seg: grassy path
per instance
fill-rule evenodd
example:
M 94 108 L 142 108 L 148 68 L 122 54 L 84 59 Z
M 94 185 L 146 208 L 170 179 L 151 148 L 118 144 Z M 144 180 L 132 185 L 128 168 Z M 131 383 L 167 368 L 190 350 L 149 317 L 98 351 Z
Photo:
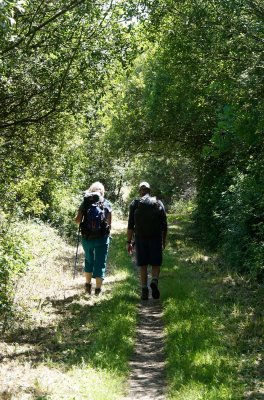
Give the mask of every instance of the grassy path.
M 169 382 L 169 389 L 168 398 L 178 400 L 223 400 L 264 399 L 263 368 L 262 360 L 263 356 L 263 287 L 251 285 L 240 278 L 221 271 L 216 259 L 202 252 L 197 245 L 193 244 L 186 233 L 186 224 L 184 220 L 171 227 L 170 244 L 165 257 L 163 276 L 160 282 L 163 304 L 166 341 L 167 365 L 167 378 Z
M 0 399 L 7 400 L 119 400 L 125 397 L 129 372 L 129 361 L 133 356 L 139 300 L 137 278 L 125 249 L 125 228 L 121 224 L 113 236 L 109 264 L 109 273 L 105 283 L 103 295 L 98 298 L 86 296 L 83 290 L 83 278 L 80 272 L 76 279 L 72 280 L 72 264 L 74 257 L 74 248 L 67 246 L 49 231 L 45 232 L 41 226 L 41 242 L 36 243 L 37 260 L 20 283 L 16 296 L 16 318 L 0 340 Z M 221 271 L 214 257 L 203 252 L 188 238 L 187 222 L 183 219 L 170 227 L 170 241 L 164 257 L 164 265 L 160 281 L 165 340 L 167 400 L 260 400 L 264 398 L 263 371 L 263 288 Z M 143 373 L 146 359 L 142 358 Z M 34 232 L 34 242 L 38 235 Z M 161 393 L 165 384 L 161 383 Z
M 80 270 L 75 280 L 72 279 L 72 266 L 76 249 L 66 245 L 49 229 L 45 232 L 41 225 L 40 239 L 36 245 L 37 260 L 19 284 L 16 296 L 16 318 L 9 327 L 0 340 L 0 400 L 115 400 L 123 397 L 128 373 L 128 361 L 133 349 L 138 297 L 136 291 L 136 278 L 130 264 L 130 259 L 125 252 L 123 235 L 116 234 L 113 239 L 107 276 L 102 295 L 98 297 L 86 295 L 84 291 L 84 279 Z M 34 230 L 34 239 L 38 236 Z M 45 259 L 40 255 L 45 253 Z

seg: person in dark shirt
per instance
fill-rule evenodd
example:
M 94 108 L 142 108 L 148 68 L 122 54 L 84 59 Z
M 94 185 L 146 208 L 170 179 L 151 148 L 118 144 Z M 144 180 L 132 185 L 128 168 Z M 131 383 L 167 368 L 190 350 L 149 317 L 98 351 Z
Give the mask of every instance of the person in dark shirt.
M 139 189 L 140 199 L 135 199 L 130 203 L 127 232 L 127 250 L 130 255 L 133 249 L 132 240 L 135 234 L 135 243 L 137 264 L 140 269 L 140 276 L 142 288 L 141 299 L 143 300 L 147 300 L 149 296 L 148 279 L 148 265 L 152 266 L 152 279 L 150 285 L 152 292 L 152 297 L 157 300 L 160 296 L 160 292 L 158 286 L 158 281 L 160 273 L 160 268 L 162 264 L 162 253 L 166 246 L 167 228 L 167 219 L 165 209 L 163 203 L 155 198 L 150 196 L 150 186 L 148 182 L 140 182 Z

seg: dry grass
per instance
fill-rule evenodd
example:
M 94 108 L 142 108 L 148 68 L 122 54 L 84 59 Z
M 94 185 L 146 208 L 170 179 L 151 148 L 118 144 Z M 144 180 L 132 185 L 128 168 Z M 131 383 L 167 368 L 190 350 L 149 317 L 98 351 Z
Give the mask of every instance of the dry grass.
M 83 322 L 83 329 L 88 330 L 87 341 L 85 335 L 72 337 L 74 329 L 70 324 L 75 316 L 77 325 L 79 309 L 85 315 L 94 309 L 97 304 L 99 308 L 107 300 L 111 301 L 112 287 L 121 283 L 127 279 L 126 272 L 113 270 L 105 279 L 102 297 L 87 297 L 84 292 L 84 280 L 82 272 L 83 251 L 80 245 L 77 276 L 73 280 L 73 268 L 76 248 L 68 245 L 48 226 L 31 224 L 24 227 L 25 233 L 31 236 L 31 244 L 34 257 L 27 272 L 18 282 L 15 297 L 15 318 L 9 319 L 6 331 L 0 343 L 0 400 L 67 399 L 100 399 L 105 400 L 105 390 L 112 392 L 108 399 L 117 398 L 116 393 L 122 391 L 123 377 L 99 367 L 91 367 L 85 362 L 80 367 L 64 364 L 63 359 L 69 357 L 71 349 L 89 345 L 89 336 L 93 329 L 87 322 Z M 121 222 L 114 224 L 113 234 L 116 234 L 125 228 L 125 224 Z M 87 391 L 87 375 L 90 382 L 94 382 L 94 388 Z M 82 326 L 76 326 L 81 335 Z

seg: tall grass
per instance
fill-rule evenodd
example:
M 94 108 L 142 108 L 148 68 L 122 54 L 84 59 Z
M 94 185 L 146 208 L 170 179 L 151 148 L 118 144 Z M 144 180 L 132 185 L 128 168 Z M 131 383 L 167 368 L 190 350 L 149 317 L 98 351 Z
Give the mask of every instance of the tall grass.
M 35 263 L 32 259 L 16 299 L 22 310 L 17 322 L 1 344 L 3 349 L 7 349 L 0 371 L 5 387 L 0 387 L 0 397 L 6 398 L 44 400 L 117 400 L 124 396 L 129 370 L 128 361 L 133 350 L 137 316 L 138 292 L 137 279 L 126 251 L 124 234 L 114 234 L 110 249 L 108 272 L 102 297 L 90 297 L 84 294 L 83 286 L 84 280 L 79 270 L 76 280 L 72 280 L 72 265 L 75 249 L 68 246 L 49 228 L 42 224 L 32 225 L 26 233 L 34 238 Z M 168 388 L 167 400 L 241 400 L 246 390 L 258 399 L 256 381 L 261 381 L 258 368 L 263 348 L 263 320 L 261 310 L 261 291 L 251 291 L 235 282 L 233 278 L 218 270 L 213 258 L 194 245 L 188 234 L 190 224 L 186 213 L 181 219 L 170 216 L 169 242 L 165 253 L 160 282 L 162 306 L 164 310 L 166 365 Z

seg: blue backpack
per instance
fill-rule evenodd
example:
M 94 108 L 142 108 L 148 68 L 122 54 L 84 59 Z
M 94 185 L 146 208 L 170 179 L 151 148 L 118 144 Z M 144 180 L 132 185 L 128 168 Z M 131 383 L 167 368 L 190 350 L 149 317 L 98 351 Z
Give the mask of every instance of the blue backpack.
M 82 221 L 80 225 L 82 236 L 89 238 L 98 238 L 104 236 L 109 233 L 109 226 L 106 218 L 105 211 L 102 199 L 100 197 L 97 193 L 87 193 L 84 197 L 83 205 L 84 209 L 83 217 Z

